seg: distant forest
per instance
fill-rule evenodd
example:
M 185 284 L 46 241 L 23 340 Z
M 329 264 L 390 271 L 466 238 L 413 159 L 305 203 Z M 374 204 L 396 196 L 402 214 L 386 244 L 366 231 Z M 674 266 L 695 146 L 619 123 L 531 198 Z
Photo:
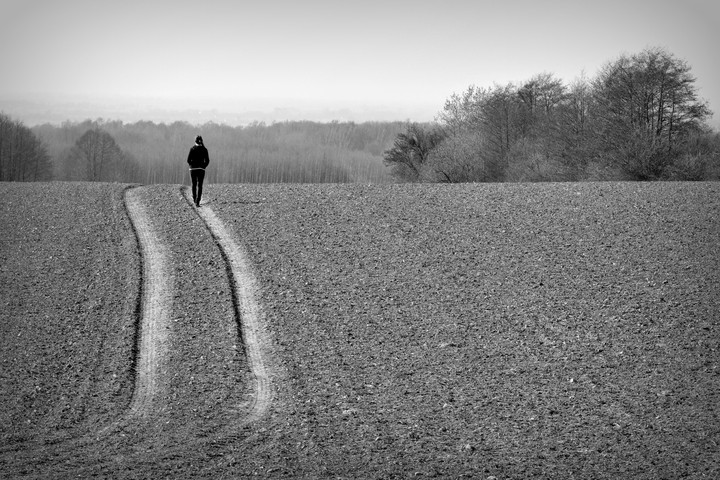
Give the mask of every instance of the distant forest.
M 383 163 L 382 155 L 403 128 L 404 123 L 322 123 L 294 121 L 269 124 L 257 123 L 241 127 L 233 127 L 212 123 L 196 126 L 183 122 L 168 124 L 148 122 L 125 124 L 119 121 L 96 120 L 79 123 L 65 123 L 59 126 L 45 124 L 31 129 L 47 146 L 48 154 L 54 161 L 54 179 L 61 180 L 116 181 L 148 183 L 182 183 L 188 179 L 186 158 L 197 134 L 202 135 L 210 154 L 211 163 L 206 179 L 214 183 L 292 183 L 350 182 L 377 183 L 393 181 Z
M 29 127 L 0 113 L 0 181 L 78 180 L 150 183 L 184 183 L 187 179 L 185 160 L 196 135 L 202 135 L 210 152 L 211 165 L 205 178 L 214 183 L 292 183 L 477 182 L 624 180 L 720 180 L 720 135 L 707 125 L 712 110 L 698 95 L 689 64 L 661 48 L 649 48 L 639 53 L 621 56 L 605 64 L 593 79 L 582 76 L 568 85 L 550 73 L 541 73 L 526 81 L 483 88 L 470 85 L 465 92 L 451 95 L 434 123 L 372 122 L 363 123 L 341 122 L 324 123 L 296 121 L 233 127 L 214 123 L 196 126 L 185 122 L 168 124 L 143 121 L 131 124 L 100 120 Z

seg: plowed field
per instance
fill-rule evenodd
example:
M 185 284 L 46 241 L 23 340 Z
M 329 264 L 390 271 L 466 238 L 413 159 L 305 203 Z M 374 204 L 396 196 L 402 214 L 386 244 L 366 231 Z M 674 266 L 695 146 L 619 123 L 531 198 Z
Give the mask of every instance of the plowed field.
M 204 203 L 246 253 L 258 285 L 257 298 L 265 331 L 273 395 L 267 412 L 247 423 L 254 385 L 240 329 L 235 281 L 228 257 L 178 186 L 141 187 L 134 191 L 147 212 L 154 238 L 168 251 L 172 296 L 158 395 L 140 415 L 130 415 L 135 387 L 144 273 L 142 251 L 125 209 L 124 186 L 84 184 L 2 185 L 1 313 L 2 381 L 0 472 L 7 477 L 140 477 L 393 478 L 397 477 L 544 478 L 718 478 L 720 470 L 720 185 L 713 183 L 590 183 L 586 184 L 207 186 Z

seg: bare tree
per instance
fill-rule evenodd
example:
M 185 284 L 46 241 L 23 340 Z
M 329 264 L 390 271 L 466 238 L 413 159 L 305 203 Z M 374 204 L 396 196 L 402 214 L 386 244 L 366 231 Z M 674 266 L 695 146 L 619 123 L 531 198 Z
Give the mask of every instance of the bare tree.
M 412 123 L 407 126 L 406 131 L 398 134 L 392 147 L 383 154 L 385 164 L 391 168 L 394 176 L 399 179 L 406 181 L 418 181 L 423 179 L 430 153 L 444 140 L 445 135 L 441 129 L 435 127 L 425 128 L 417 123 Z
M 487 148 L 481 130 L 466 129 L 453 132 L 435 149 L 431 153 L 428 162 L 428 171 L 425 177 L 431 181 L 447 183 L 476 182 L 485 182 L 495 180 L 493 176 L 492 161 L 486 157 Z
M 549 73 L 543 73 L 533 77 L 518 89 L 517 94 L 520 100 L 519 127 L 523 136 L 547 136 L 556 124 L 557 109 L 564 101 L 566 97 L 566 88 L 562 81 Z
M 53 174 L 53 167 L 45 145 L 21 121 L 14 121 L 4 114 L 0 114 L 0 181 L 38 181 L 51 179 Z
M 122 153 L 112 136 L 98 127 L 89 130 L 77 140 L 76 145 L 77 149 L 82 153 L 85 166 L 85 180 L 92 181 L 106 181 L 112 179 L 116 164 L 118 163 Z
M 688 64 L 660 48 L 649 48 L 636 55 L 628 56 L 624 55 L 603 67 L 595 82 L 595 100 L 597 107 L 599 133 L 605 146 L 604 155 L 637 180 L 666 178 L 668 170 L 678 156 L 683 139 L 704 129 L 704 122 L 710 114 L 707 104 L 699 99 Z

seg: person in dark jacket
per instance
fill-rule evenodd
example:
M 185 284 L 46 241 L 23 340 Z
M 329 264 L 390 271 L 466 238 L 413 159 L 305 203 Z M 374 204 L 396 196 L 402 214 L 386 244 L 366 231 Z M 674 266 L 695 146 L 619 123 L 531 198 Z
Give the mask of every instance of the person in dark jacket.
M 193 200 L 196 206 L 199 207 L 202 195 L 202 190 L 205 173 L 205 170 L 209 163 L 209 158 L 208 151 L 204 145 L 202 137 L 199 134 L 196 138 L 195 143 L 190 149 L 187 161 L 190 167 L 189 167 L 192 183 L 192 190 Z

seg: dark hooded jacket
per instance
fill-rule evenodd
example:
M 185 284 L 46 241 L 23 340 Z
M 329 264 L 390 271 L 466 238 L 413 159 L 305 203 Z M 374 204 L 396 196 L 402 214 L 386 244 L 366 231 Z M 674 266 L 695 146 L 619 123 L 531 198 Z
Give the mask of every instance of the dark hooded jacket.
M 197 143 L 191 147 L 188 157 L 187 162 L 191 168 L 206 168 L 209 163 L 209 158 L 208 151 L 203 144 Z

